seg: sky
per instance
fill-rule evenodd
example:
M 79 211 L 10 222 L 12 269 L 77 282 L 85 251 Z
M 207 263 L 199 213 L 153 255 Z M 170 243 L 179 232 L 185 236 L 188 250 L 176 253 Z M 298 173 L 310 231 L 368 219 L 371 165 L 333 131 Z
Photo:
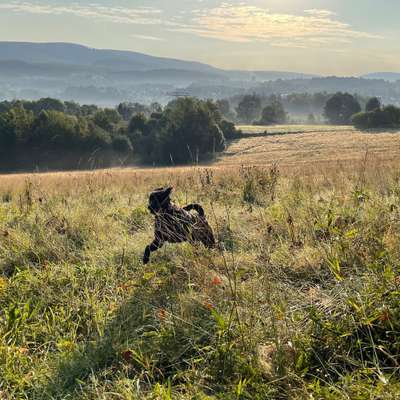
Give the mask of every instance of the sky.
M 93 47 L 136 51 L 152 55 L 204 62 L 225 69 L 268 70 L 301 72 L 328 75 L 350 76 L 379 71 L 400 72 L 400 0 L 257 0 L 243 1 L 195 0 L 84 0 L 77 1 L 45 0 L 10 1 L 0 0 L 0 41 L 65 42 L 78 43 Z

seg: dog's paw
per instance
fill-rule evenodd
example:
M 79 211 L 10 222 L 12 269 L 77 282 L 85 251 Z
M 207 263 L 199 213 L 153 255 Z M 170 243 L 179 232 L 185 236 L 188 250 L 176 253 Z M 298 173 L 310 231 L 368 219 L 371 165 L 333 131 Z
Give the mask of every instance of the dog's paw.
M 142 261 L 144 265 L 148 264 L 150 260 L 149 259 L 148 257 L 143 257 L 143 260 Z

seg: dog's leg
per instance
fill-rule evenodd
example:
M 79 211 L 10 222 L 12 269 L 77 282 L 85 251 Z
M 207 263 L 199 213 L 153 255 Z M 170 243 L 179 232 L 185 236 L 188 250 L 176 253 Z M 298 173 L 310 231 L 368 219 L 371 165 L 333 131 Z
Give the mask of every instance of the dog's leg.
M 150 254 L 155 251 L 162 247 L 164 243 L 161 239 L 157 238 L 155 238 L 151 244 L 146 247 L 143 257 L 143 264 L 147 264 L 149 262 L 150 258 Z

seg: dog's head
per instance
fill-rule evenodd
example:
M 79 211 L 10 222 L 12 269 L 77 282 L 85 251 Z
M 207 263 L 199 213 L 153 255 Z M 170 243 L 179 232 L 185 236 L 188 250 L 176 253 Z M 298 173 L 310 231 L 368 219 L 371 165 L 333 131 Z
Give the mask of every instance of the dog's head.
M 153 214 L 156 214 L 162 210 L 167 208 L 169 206 L 170 202 L 170 195 L 173 189 L 172 187 L 167 187 L 169 188 L 159 188 L 150 193 L 149 199 L 149 203 L 148 207 L 149 211 Z

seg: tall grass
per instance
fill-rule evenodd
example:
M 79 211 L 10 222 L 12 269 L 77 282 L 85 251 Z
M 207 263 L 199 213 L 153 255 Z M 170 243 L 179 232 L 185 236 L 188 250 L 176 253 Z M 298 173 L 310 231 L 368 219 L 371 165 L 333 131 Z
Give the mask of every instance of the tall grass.
M 325 169 L 236 168 L 104 171 L 89 173 L 4 176 L 0 181 L 0 398 L 51 399 L 306 399 L 396 399 L 400 393 L 399 373 L 400 291 L 400 169 L 397 163 L 382 165 L 369 157 L 360 162 Z M 212 251 L 187 244 L 166 246 L 153 255 L 151 264 L 143 266 L 140 260 L 145 246 L 152 238 L 153 221 L 145 207 L 149 190 L 167 184 L 175 186 L 174 200 L 181 205 L 194 201 L 202 202 L 220 243 L 219 250 Z

